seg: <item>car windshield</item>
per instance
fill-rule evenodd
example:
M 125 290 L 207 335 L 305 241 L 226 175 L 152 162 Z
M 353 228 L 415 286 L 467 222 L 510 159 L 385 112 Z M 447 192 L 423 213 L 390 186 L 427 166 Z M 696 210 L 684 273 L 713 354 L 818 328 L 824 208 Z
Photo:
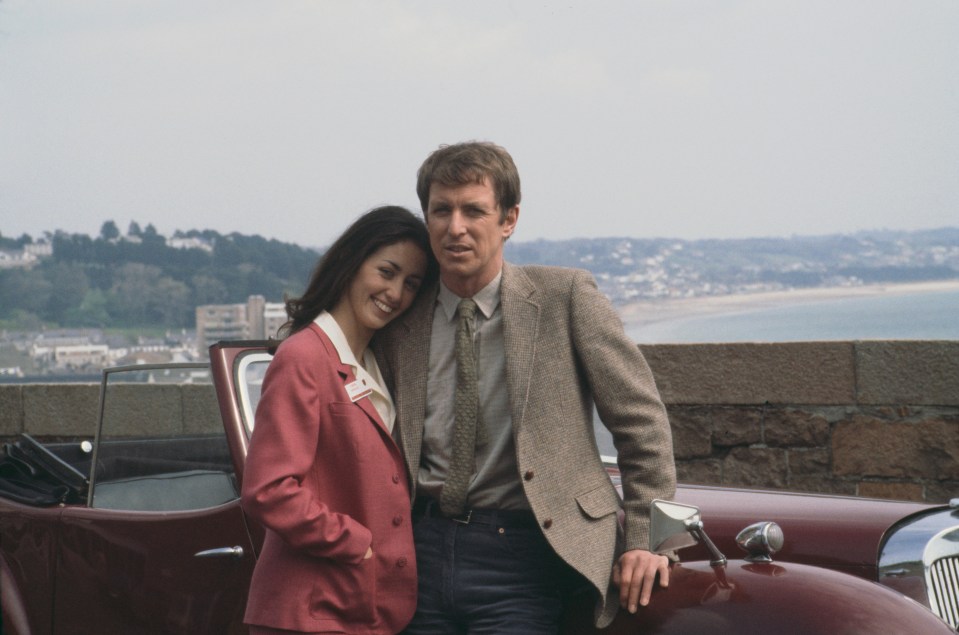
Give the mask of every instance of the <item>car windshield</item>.
M 232 463 L 209 370 L 203 363 L 157 366 L 146 365 L 105 370 L 101 391 L 101 416 L 89 497 L 90 507 L 135 511 L 182 511 L 210 507 L 230 501 L 236 497 Z

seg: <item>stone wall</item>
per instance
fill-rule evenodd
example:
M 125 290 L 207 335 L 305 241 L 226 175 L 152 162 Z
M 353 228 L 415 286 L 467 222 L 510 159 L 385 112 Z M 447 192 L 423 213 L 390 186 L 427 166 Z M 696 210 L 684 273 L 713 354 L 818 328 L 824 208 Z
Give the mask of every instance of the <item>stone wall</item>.
M 864 341 L 809 343 L 672 345 L 642 346 L 670 413 L 679 478 L 683 482 L 786 489 L 943 503 L 959 495 L 959 342 Z
M 657 345 L 642 346 L 670 412 L 679 477 L 682 482 L 785 489 L 937 502 L 959 496 L 959 342 L 867 341 L 808 343 Z M 98 415 L 99 388 L 94 384 L 0 384 L 0 441 L 11 441 L 23 431 L 43 440 L 91 438 Z M 156 425 L 154 414 L 163 413 L 163 425 L 194 431 L 216 419 L 215 411 L 199 414 L 189 385 L 179 389 L 171 407 L 168 393 L 155 408 L 148 405 L 171 387 L 144 387 L 129 411 L 131 427 Z

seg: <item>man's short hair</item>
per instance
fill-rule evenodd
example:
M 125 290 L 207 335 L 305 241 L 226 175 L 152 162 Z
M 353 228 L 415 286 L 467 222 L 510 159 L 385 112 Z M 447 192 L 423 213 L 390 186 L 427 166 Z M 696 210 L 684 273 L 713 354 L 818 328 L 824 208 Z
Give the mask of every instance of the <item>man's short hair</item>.
M 435 182 L 448 187 L 455 187 L 470 184 L 480 184 L 488 178 L 500 209 L 501 222 L 506 220 L 507 212 L 520 203 L 521 198 L 520 177 L 512 158 L 504 148 L 489 142 L 470 141 L 451 145 L 442 145 L 424 161 L 417 173 L 417 192 L 424 215 L 427 211 L 431 185 Z

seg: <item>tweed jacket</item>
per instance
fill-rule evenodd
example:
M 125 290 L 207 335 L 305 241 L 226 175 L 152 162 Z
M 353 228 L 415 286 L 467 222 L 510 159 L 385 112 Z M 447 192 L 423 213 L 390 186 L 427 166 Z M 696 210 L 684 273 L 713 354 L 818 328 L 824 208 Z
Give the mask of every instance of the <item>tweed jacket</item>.
M 351 399 L 345 387 L 356 380 L 351 367 L 342 363 L 330 338 L 314 323 L 282 341 L 264 379 L 242 487 L 242 509 L 266 528 L 265 540 L 254 571 L 244 620 L 249 624 L 307 633 L 391 634 L 400 631 L 412 617 L 416 603 L 416 569 L 407 483 L 402 455 L 369 398 Z M 364 559 L 368 548 L 372 548 L 373 557 Z
M 612 566 L 623 549 L 648 548 L 649 508 L 653 498 L 672 498 L 676 486 L 670 426 L 650 370 L 637 345 L 626 336 L 619 316 L 587 271 L 557 267 L 505 265 L 502 278 L 501 294 L 508 391 L 520 481 L 539 526 L 557 554 L 589 580 L 600 595 L 595 619 L 601 628 L 613 620 L 618 607 L 618 591 L 611 583 Z M 376 347 L 396 404 L 399 437 L 413 491 L 420 461 L 426 405 L 430 336 L 437 289 L 423 291 L 413 307 L 377 336 Z M 593 404 L 613 437 L 623 481 L 624 526 L 616 521 L 621 502 L 600 460 L 593 429 Z

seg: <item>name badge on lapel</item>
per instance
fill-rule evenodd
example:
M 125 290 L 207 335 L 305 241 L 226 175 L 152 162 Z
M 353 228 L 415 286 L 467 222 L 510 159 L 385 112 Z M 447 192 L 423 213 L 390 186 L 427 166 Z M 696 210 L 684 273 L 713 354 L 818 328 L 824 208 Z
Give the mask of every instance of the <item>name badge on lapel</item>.
M 368 387 L 364 380 L 356 380 L 344 386 L 348 395 L 352 402 L 356 402 L 372 393 L 372 388 Z

